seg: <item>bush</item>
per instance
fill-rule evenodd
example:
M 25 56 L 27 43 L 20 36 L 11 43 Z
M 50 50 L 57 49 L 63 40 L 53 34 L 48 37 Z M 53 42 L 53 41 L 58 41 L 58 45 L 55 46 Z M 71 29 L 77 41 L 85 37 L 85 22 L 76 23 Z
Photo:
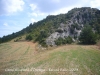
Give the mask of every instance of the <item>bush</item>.
M 67 44 L 71 44 L 73 41 L 71 37 L 69 35 L 68 37 L 63 39 L 64 38 L 59 37 L 55 42 L 56 45 L 60 45 Z
M 41 42 L 43 43 L 39 43 L 44 47 L 47 47 L 47 45 L 45 41 Z
M 71 44 L 73 41 L 71 37 L 69 36 L 66 38 L 65 39 L 66 43 Z
M 19 41 L 18 37 L 15 41 L 14 39 L 14 42 L 18 42 Z
M 80 35 L 79 39 L 82 44 L 95 44 L 96 42 L 97 37 L 95 33 L 93 32 L 91 27 L 89 26 L 86 26 L 86 28 L 85 26 L 80 34 Z
M 63 30 L 61 29 L 57 29 L 56 32 L 63 33 Z
M 39 45 L 40 44 L 42 45 L 40 46 L 47 47 L 47 45 L 45 41 L 45 39 L 43 39 L 39 41 Z
M 64 41 L 64 39 L 60 37 L 55 41 L 56 46 L 57 45 L 62 45 Z
M 32 40 L 32 38 L 33 40 L 32 35 L 31 36 L 30 34 L 26 36 L 26 40 Z
M 41 30 L 39 34 L 35 40 L 36 41 L 40 42 L 48 37 L 48 32 L 44 30 Z
M 75 29 L 73 26 L 71 26 L 70 31 L 71 34 L 73 34 Z

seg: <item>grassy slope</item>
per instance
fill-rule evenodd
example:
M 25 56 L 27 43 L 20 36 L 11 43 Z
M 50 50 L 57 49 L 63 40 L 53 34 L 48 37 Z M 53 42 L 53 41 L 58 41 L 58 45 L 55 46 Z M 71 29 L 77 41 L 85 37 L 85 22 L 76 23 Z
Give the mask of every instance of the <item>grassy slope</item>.
M 92 46 L 75 45 L 70 45 L 62 46 L 55 48 L 51 50 L 47 50 L 42 52 L 41 51 L 37 51 L 35 46 L 37 45 L 30 42 L 17 42 L 15 43 L 8 43 L 0 44 L 0 74 L 5 75 L 100 75 L 100 50 L 98 50 L 96 46 L 90 45 Z M 9 72 L 4 70 L 7 69 L 16 69 L 15 68 L 26 69 L 30 69 L 34 68 L 37 69 L 48 70 L 43 72 L 37 71 L 9 71 Z M 53 71 L 49 71 L 49 69 L 53 69 Z M 59 71 L 57 70 L 61 70 L 61 69 L 64 71 Z M 65 71 L 63 70 L 67 70 Z

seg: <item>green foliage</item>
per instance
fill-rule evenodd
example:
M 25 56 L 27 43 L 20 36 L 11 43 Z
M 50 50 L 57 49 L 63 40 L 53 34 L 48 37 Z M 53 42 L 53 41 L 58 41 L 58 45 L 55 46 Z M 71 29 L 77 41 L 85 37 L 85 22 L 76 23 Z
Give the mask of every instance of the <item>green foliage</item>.
M 65 39 L 66 43 L 71 44 L 73 41 L 71 37 L 69 36 L 66 38 Z
M 47 46 L 45 42 L 45 40 L 48 36 L 48 32 L 44 30 L 41 30 L 39 34 L 35 40 L 35 42 L 38 41 L 40 45 L 41 44 L 43 47 L 47 47 Z
M 60 37 L 55 41 L 56 46 L 57 45 L 62 45 L 64 43 L 64 39 Z
M 46 31 L 42 30 L 41 30 L 38 36 L 35 40 L 35 41 L 39 41 L 39 43 L 48 36 L 48 33 Z
M 55 42 L 56 45 L 60 45 L 67 44 L 71 44 L 73 41 L 71 37 L 69 36 L 65 38 L 63 38 L 59 37 Z
M 71 33 L 74 34 L 75 27 L 77 30 L 81 30 L 81 28 L 83 28 L 76 23 L 75 23 L 71 25 L 70 30 Z
M 43 47 L 47 47 L 47 45 L 44 39 L 43 39 L 39 42 Z
M 76 23 L 75 23 L 72 25 L 70 26 L 77 29 L 77 30 L 81 30 L 81 26 L 80 26 Z
M 30 34 L 26 36 L 26 40 L 32 40 L 33 39 L 31 34 Z
M 95 44 L 96 42 L 97 37 L 95 33 L 93 32 L 91 27 L 89 26 L 85 26 L 87 27 L 84 27 L 80 35 L 79 40 L 82 42 L 80 43 L 87 44 Z
M 22 37 L 18 37 L 18 38 L 13 41 L 16 42 L 21 41 Z
M 14 42 L 18 42 L 19 40 L 20 39 L 16 39 L 15 41 L 14 39 Z
M 63 30 L 61 29 L 57 29 L 56 32 L 63 33 Z
M 2 40 L 0 36 L 0 43 L 2 43 Z
M 73 34 L 75 29 L 73 26 L 72 26 L 71 25 L 70 32 L 71 33 Z
M 100 33 L 100 24 L 96 24 L 95 28 L 97 31 L 99 35 Z M 100 20 L 99 19 L 99 21 L 100 21 Z

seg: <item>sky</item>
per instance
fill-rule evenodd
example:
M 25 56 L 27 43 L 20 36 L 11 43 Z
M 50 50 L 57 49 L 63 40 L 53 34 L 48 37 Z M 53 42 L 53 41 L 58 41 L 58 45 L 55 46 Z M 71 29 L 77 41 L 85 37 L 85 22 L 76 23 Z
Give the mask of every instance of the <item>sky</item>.
M 100 9 L 100 0 L 0 0 L 0 37 L 2 37 L 6 35 L 11 34 L 14 32 L 17 32 L 23 29 L 24 28 L 25 28 L 31 23 L 38 22 L 38 21 L 43 19 L 47 17 L 45 16 L 52 15 L 56 15 L 66 13 L 70 10 L 77 7 L 79 8 L 82 7 L 87 7 L 96 8 Z

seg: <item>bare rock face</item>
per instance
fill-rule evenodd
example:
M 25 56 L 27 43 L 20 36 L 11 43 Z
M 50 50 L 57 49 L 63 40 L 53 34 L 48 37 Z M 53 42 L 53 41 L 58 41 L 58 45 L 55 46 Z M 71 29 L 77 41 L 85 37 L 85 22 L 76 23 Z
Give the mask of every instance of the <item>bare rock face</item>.
M 82 25 L 82 21 L 80 18 L 79 21 L 75 18 L 79 13 L 80 12 L 76 12 L 70 20 L 66 21 L 66 24 L 62 23 L 60 25 L 56 31 L 57 32 L 52 33 L 46 40 L 46 44 L 49 45 L 50 45 L 54 46 L 55 44 L 55 40 L 59 38 L 59 37 L 64 38 L 70 36 L 72 37 L 73 41 L 78 40 L 78 38 L 77 38 L 80 34 L 81 30 L 83 26 L 82 27 L 83 23 Z M 81 28 L 79 29 L 74 28 L 76 27 L 73 28 L 74 23 L 75 25 L 76 23 L 79 28 L 81 25 Z M 77 22 L 81 22 L 81 24 L 80 24 Z M 73 38 L 76 37 L 76 39 Z
M 70 36 L 72 37 L 73 41 L 77 40 L 75 39 L 79 40 L 77 39 L 79 38 L 74 39 L 75 35 L 77 37 L 80 35 L 81 30 L 77 30 L 76 28 L 72 31 L 75 33 L 71 33 L 71 25 L 74 23 L 71 22 L 67 24 L 65 24 L 61 23 L 59 28 L 58 28 L 56 32 L 52 33 L 46 40 L 46 44 L 49 45 L 55 46 L 56 44 L 55 43 L 55 39 L 56 41 L 59 37 L 64 38 Z
M 46 39 L 46 44 L 49 45 L 55 45 L 55 42 L 54 41 L 58 38 L 59 38 L 58 34 L 60 33 L 56 32 L 52 34 Z

